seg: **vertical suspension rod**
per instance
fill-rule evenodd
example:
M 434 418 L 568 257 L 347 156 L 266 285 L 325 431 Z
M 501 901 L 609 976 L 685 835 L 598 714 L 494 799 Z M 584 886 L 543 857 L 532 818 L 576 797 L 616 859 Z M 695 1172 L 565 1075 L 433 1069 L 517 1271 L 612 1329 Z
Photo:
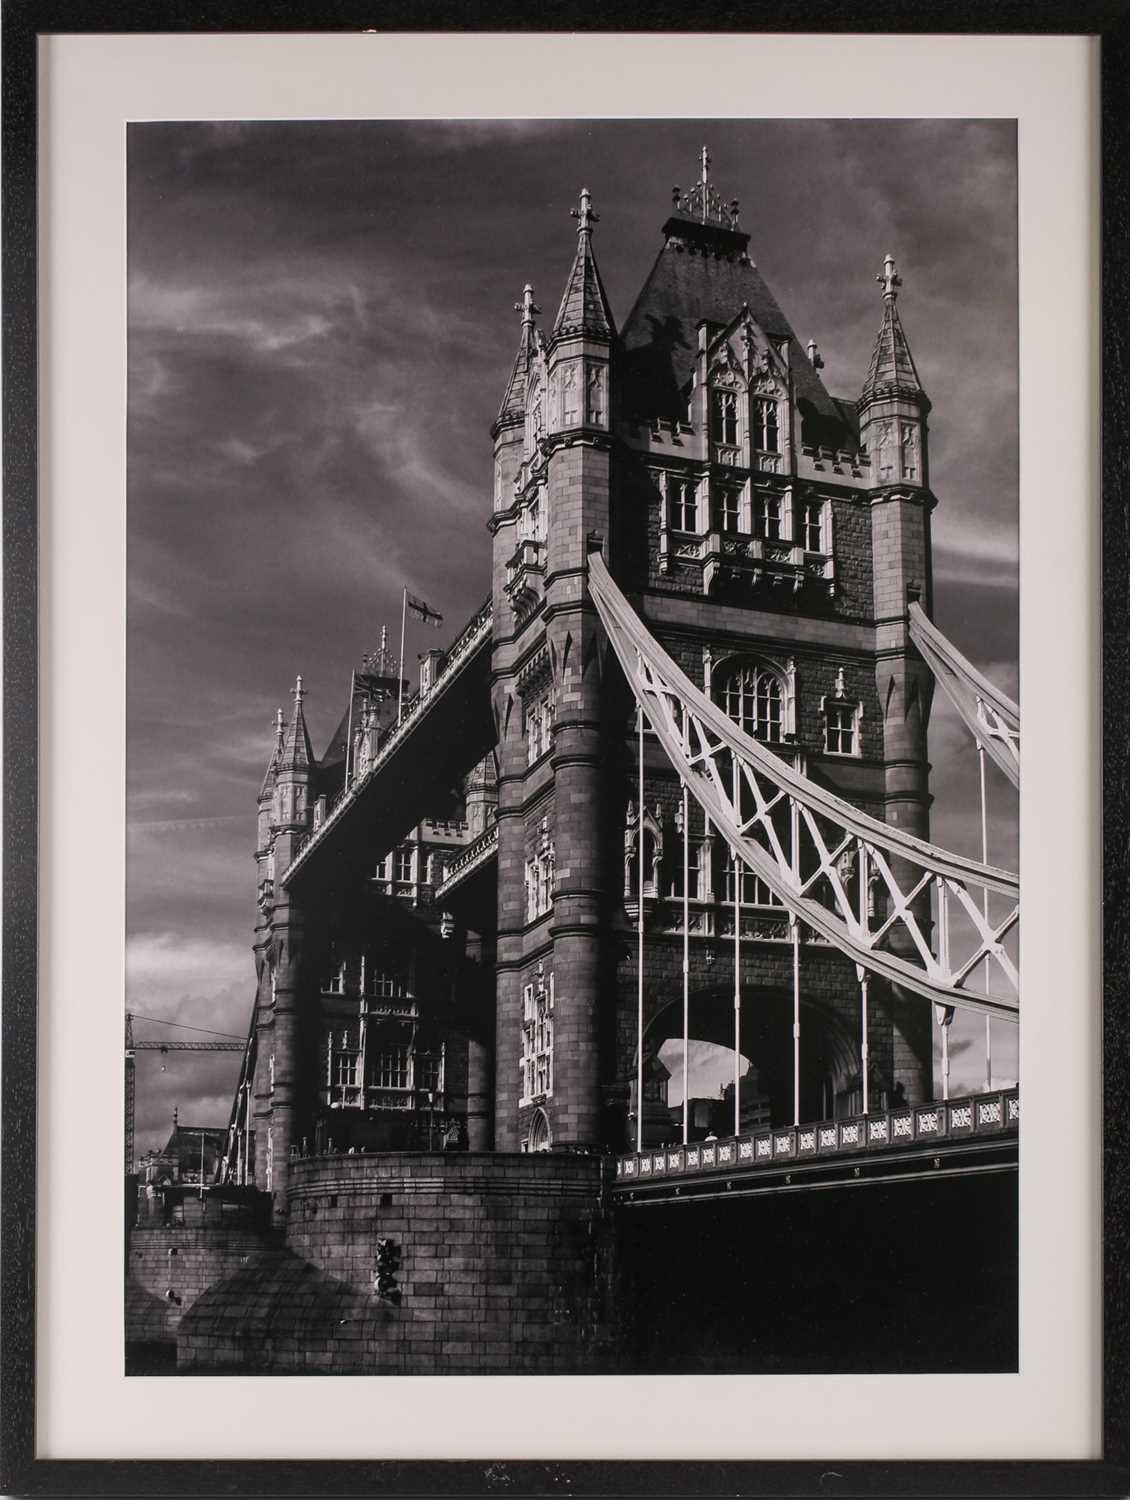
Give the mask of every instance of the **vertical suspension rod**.
M 800 926 L 796 915 L 790 912 L 790 925 L 792 940 L 793 978 L 793 1101 L 794 1125 L 800 1125 Z M 791 862 L 795 885 L 799 889 L 799 818 L 797 804 L 794 798 L 790 803 L 790 826 Z
M 982 863 L 988 865 L 987 789 L 985 757 L 984 749 L 979 741 L 977 745 L 979 765 Z M 987 1012 L 984 1019 L 985 1047 L 986 1091 L 992 1090 L 992 1040 L 991 1017 Z M 986 887 L 982 894 L 982 908 L 987 928 L 989 912 L 989 894 Z M 985 954 L 985 991 L 989 991 L 991 970 L 989 952 Z M 982 710 L 981 700 L 978 699 L 978 715 Z
M 689 962 L 689 790 L 684 781 L 682 792 L 683 850 L 683 1051 L 682 1062 L 683 1116 L 683 1143 L 687 1145 L 689 1138 Z
M 741 1134 L 740 1119 L 740 1067 L 741 1063 L 740 1040 L 741 1003 L 740 944 L 741 912 L 741 886 L 743 869 L 738 856 L 735 852 L 732 857 L 733 862 L 734 898 L 734 1099 L 734 1136 Z M 740 789 L 740 766 L 736 756 L 732 756 L 733 776 L 733 797 L 735 814 L 740 824 L 741 814 Z
M 638 958 L 637 1034 L 637 1086 L 636 1109 L 637 1114 L 636 1145 L 637 1152 L 643 1152 L 643 1093 L 644 1071 L 643 1047 L 644 1033 L 644 881 L 645 861 L 644 838 L 644 719 L 642 703 L 637 703 L 638 796 L 637 825 L 638 853 L 638 893 L 637 916 Z M 643 656 L 637 656 L 637 668 L 641 685 L 643 678 Z
M 944 878 L 938 884 L 939 928 L 939 944 L 941 961 L 945 972 L 949 972 L 948 889 Z M 950 1065 L 949 1050 L 949 1027 L 953 1013 L 952 1009 L 942 1006 L 937 1006 L 937 1016 L 942 1032 L 942 1066 L 943 1100 L 949 1100 Z

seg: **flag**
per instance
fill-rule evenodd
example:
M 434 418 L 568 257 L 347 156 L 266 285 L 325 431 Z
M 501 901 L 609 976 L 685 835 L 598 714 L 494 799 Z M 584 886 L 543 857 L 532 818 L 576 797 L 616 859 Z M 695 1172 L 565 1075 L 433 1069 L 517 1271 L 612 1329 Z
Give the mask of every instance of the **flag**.
M 431 608 L 426 602 L 407 592 L 406 597 L 407 608 L 425 622 L 431 624 L 438 629 L 443 619 L 442 614 Z

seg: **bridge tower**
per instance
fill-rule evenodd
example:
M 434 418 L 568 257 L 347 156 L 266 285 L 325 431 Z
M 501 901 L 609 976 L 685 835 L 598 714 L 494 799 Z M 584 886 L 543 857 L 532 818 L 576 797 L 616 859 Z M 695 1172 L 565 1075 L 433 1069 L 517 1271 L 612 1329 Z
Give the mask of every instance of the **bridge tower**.
M 277 717 L 276 744 L 260 793 L 256 860 L 259 872 L 258 905 L 254 946 L 257 975 L 257 1062 L 253 1088 L 255 1123 L 255 1186 L 272 1194 L 276 1214 L 284 1216 L 291 1149 L 303 1103 L 299 1094 L 302 1070 L 300 977 L 304 934 L 304 914 L 299 900 L 276 880 L 276 873 L 286 869 L 309 825 L 311 776 L 314 760 L 303 709 L 304 689 L 299 675 L 294 690 L 294 708 L 288 724 L 284 725 L 281 709 Z
M 934 681 L 930 670 L 910 642 L 907 606 L 915 598 L 932 615 L 932 583 L 930 557 L 930 515 L 935 501 L 929 487 L 927 419 L 931 404 L 922 388 L 897 309 L 898 288 L 903 284 L 889 253 L 876 280 L 882 286 L 883 316 L 858 406 L 861 443 L 872 457 L 872 487 L 870 494 L 876 673 L 882 719 L 885 772 L 884 817 L 889 823 L 920 838 L 929 839 L 927 731 Z M 902 1072 L 914 1074 L 915 1059 L 903 1045 L 899 1047 Z M 931 1077 L 927 1070 L 917 1086 L 925 1090 Z M 947 1026 L 953 1011 L 941 1013 Z
M 603 777 L 599 652 L 601 629 L 585 586 L 588 539 L 609 534 L 611 486 L 611 350 L 616 331 L 591 244 L 596 215 L 586 188 L 575 211 L 578 246 L 549 339 L 534 327 L 532 290 L 525 288 L 518 360 L 495 427 L 494 591 L 496 619 L 492 693 L 499 736 L 498 981 L 496 1048 L 496 1147 L 514 1150 L 521 1144 L 591 1146 L 601 1141 L 599 1002 L 605 941 Z
M 897 314 L 894 263 L 883 268 L 883 323 L 859 402 L 827 392 L 815 343 L 804 349 L 754 263 L 737 211 L 714 187 L 705 150 L 698 183 L 675 197 L 657 260 L 619 334 L 594 260 L 592 199 L 582 191 L 576 252 L 552 331 L 542 333 L 530 287 L 522 297 L 519 350 L 495 425 L 493 706 L 499 739 L 498 955 L 495 1139 L 500 1150 L 623 1143 L 636 1112 L 636 924 L 644 904 L 645 1120 L 653 1140 L 669 1131 L 658 1051 L 681 1020 L 683 928 L 679 781 L 655 744 L 645 740 L 643 805 L 639 804 L 634 705 L 616 666 L 606 666 L 602 633 L 585 590 L 586 551 L 597 546 L 657 639 L 700 688 L 797 769 L 867 811 L 920 836 L 928 835 L 927 683 L 906 631 L 907 592 L 930 599 L 926 400 Z M 695 1039 L 728 1045 L 733 1036 L 735 894 L 740 908 L 741 1047 L 759 1104 L 783 1122 L 794 1111 L 791 931 L 787 916 L 749 874 L 736 876 L 723 841 L 693 806 L 690 815 L 690 981 Z M 805 933 L 800 954 L 802 1117 L 860 1109 L 860 992 L 853 966 Z M 868 1042 L 870 1098 L 931 1093 L 930 1008 L 871 985 Z

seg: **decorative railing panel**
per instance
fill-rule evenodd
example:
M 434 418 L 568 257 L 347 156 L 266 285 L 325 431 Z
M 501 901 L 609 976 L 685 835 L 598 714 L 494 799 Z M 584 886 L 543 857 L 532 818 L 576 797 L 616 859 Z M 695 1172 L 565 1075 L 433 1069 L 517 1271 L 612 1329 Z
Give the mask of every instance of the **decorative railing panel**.
M 766 1128 L 726 1138 L 654 1147 L 650 1150 L 620 1155 L 616 1161 L 615 1186 L 620 1189 L 640 1187 L 659 1179 L 690 1178 L 706 1173 L 755 1171 L 791 1163 L 891 1151 L 976 1137 L 985 1138 L 1016 1134 L 1019 1128 L 1019 1092 L 1015 1089 L 899 1108 L 849 1119 L 808 1123 L 793 1127 Z

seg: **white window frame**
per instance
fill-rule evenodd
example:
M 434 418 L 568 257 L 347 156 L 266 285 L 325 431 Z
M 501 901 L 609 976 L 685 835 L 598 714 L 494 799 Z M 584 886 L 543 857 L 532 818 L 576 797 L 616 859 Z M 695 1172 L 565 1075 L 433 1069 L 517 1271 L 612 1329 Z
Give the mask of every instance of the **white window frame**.
M 740 883 L 741 903 L 744 907 L 770 906 L 779 908 L 783 906 L 767 884 L 752 870 L 739 861 L 742 866 Z M 721 902 L 732 906 L 734 899 L 734 857 L 728 850 L 723 854 Z
M 526 705 L 524 711 L 527 757 L 527 765 L 532 766 L 551 750 L 552 744 L 553 716 L 554 709 L 552 693 L 545 691 L 533 697 Z
M 373 1051 L 373 1087 L 379 1090 L 394 1092 L 407 1092 L 413 1088 L 413 1048 L 410 1042 L 385 1042 Z M 405 1082 L 391 1082 L 385 1080 L 402 1074 Z
M 788 540 L 786 497 L 778 491 L 754 490 L 751 507 L 753 534 L 759 539 L 777 542 Z
M 551 973 L 523 986 L 522 1047 L 520 1062 L 520 1104 L 524 1105 L 553 1095 L 554 1002 L 554 979 Z
M 753 398 L 753 447 L 756 451 L 778 455 L 782 452 L 781 443 L 781 422 L 780 403 L 776 397 L 762 395 Z M 770 435 L 770 430 L 775 440 L 772 446 L 765 440 Z
M 739 484 L 718 479 L 711 487 L 711 528 L 723 535 L 731 535 L 740 534 L 748 530 L 745 524 L 743 487 Z M 732 527 L 725 525 L 723 520 L 732 514 L 735 523 Z M 731 506 L 722 506 L 723 497 L 732 502 Z
M 841 694 L 822 698 L 821 705 L 824 733 L 824 753 L 844 758 L 860 758 L 861 752 L 862 703 L 850 700 Z M 851 736 L 851 745 L 849 749 L 833 747 L 833 734 L 841 735 L 845 732 L 843 724 L 833 727 L 832 713 L 849 715 L 850 723 L 845 731 Z
M 701 840 L 689 839 L 687 847 L 689 901 L 702 901 L 703 854 L 704 845 Z M 682 886 L 683 872 L 683 838 L 680 832 L 671 846 L 672 864 L 667 884 L 666 897 L 671 900 L 681 900 L 683 896 Z
M 719 446 L 738 447 L 741 442 L 740 404 L 738 391 L 725 386 L 710 386 L 709 415 L 710 440 Z M 726 435 L 732 429 L 733 436 Z
M 798 527 L 800 534 L 799 538 L 805 552 L 825 556 L 831 553 L 827 507 L 826 501 L 818 499 L 807 499 L 800 502 L 798 509 Z M 817 520 L 813 523 L 809 518 L 812 512 L 816 512 Z M 812 546 L 812 537 L 814 530 L 817 544 Z
M 668 510 L 668 522 L 670 529 L 684 534 L 699 535 L 701 530 L 701 495 L 698 480 L 693 476 L 669 472 L 665 475 Z M 693 510 L 693 524 L 686 524 L 688 508 Z M 689 504 L 686 497 L 689 492 L 691 498 Z
M 715 672 L 712 681 L 714 699 L 732 721 L 753 737 L 770 744 L 780 744 L 791 731 L 791 697 L 789 685 L 779 670 L 763 661 L 735 658 L 719 672 Z M 766 680 L 776 688 L 776 700 L 779 706 L 779 718 L 767 721 L 776 724 L 776 735 L 767 735 L 762 719 L 762 682 Z M 733 713 L 729 701 L 732 692 L 731 685 L 735 679 L 748 676 L 752 679 L 749 684 L 742 683 L 738 690 L 738 714 Z M 747 699 L 752 704 L 752 711 L 747 715 L 744 709 Z

